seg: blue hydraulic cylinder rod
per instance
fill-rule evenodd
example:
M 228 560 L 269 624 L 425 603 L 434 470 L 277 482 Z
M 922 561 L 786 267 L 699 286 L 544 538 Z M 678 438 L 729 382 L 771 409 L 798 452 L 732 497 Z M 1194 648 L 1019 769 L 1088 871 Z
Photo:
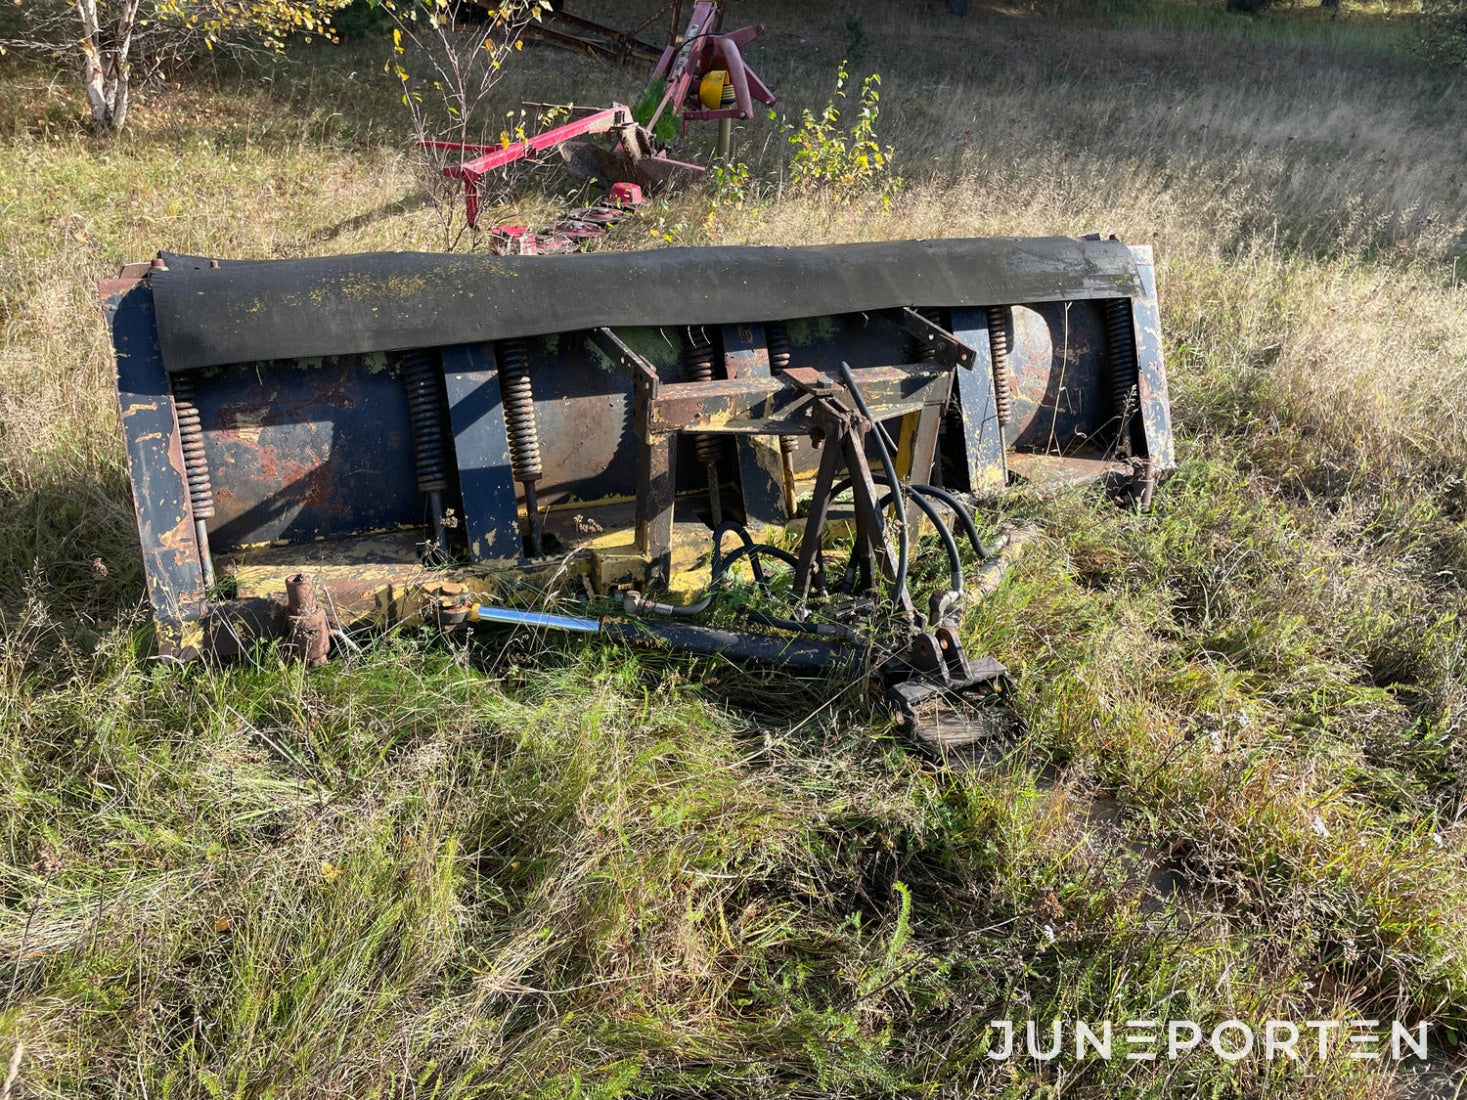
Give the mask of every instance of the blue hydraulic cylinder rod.
M 545 628 L 592 634 L 601 632 L 600 620 L 582 618 L 484 605 L 477 605 L 469 617 L 471 621 L 492 622 L 513 625 Z
M 839 641 L 727 630 L 687 623 L 637 618 L 610 618 L 605 621 L 479 605 L 469 614 L 469 620 L 554 629 L 591 634 L 646 649 L 669 650 L 725 657 L 798 670 L 819 672 L 855 666 L 863 653 L 859 648 Z

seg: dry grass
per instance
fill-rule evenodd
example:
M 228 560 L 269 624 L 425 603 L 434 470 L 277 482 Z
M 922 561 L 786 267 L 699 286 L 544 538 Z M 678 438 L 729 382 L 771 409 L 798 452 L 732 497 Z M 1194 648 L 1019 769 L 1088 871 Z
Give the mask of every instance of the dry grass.
M 991 772 L 948 775 L 926 770 L 859 701 L 785 679 L 753 685 L 730 667 L 529 643 L 497 653 L 401 639 L 320 671 L 258 661 L 226 670 L 160 668 L 148 658 L 141 581 L 94 280 L 159 248 L 239 257 L 436 247 L 442 239 L 408 156 L 376 42 L 316 51 L 279 70 L 184 74 L 138 106 L 130 134 L 103 144 L 81 133 L 79 98 L 57 73 L 17 64 L 0 77 L 0 261 L 0 978 L 0 1058 L 24 1043 L 14 1096 L 1158 1095 L 1391 1096 L 1405 1091 L 1389 1064 L 989 1062 L 991 1018 L 1431 1018 L 1438 1070 L 1467 1019 L 1467 832 L 1463 828 L 1467 415 L 1467 218 L 1461 97 L 1394 49 L 1402 34 L 1387 13 L 1235 20 L 1189 5 L 1131 3 L 1061 19 L 1013 9 L 954 19 L 936 2 L 795 6 L 746 0 L 731 17 L 770 25 L 751 55 L 791 118 L 826 101 L 841 56 L 884 77 L 879 133 L 907 181 L 892 210 L 792 190 L 779 129 L 762 119 L 739 137 L 748 172 L 720 190 L 682 196 L 619 230 L 611 246 L 1105 232 L 1156 245 L 1182 467 L 1147 518 L 1120 512 L 1084 493 L 1008 499 L 998 517 L 1035 527 L 1032 553 L 967 623 L 972 645 L 1022 671 L 1025 750 Z M 634 97 L 638 75 L 535 49 L 505 82 L 505 99 Z M 1142 901 L 1135 851 L 1174 850 L 1184 888 L 1166 905 Z M 514 201 L 542 209 L 564 181 L 538 180 Z

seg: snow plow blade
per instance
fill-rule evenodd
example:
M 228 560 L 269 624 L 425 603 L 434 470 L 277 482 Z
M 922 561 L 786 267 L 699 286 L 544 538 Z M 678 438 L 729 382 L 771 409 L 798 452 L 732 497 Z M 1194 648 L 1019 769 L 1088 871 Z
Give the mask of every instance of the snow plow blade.
M 178 658 L 235 654 L 263 636 L 322 650 L 311 631 L 342 634 L 358 626 L 426 622 L 457 629 L 477 603 L 534 603 L 552 589 L 594 599 L 633 589 L 686 600 L 705 585 L 709 531 L 729 522 L 768 541 L 800 537 L 825 464 L 855 476 L 890 438 L 897 481 L 943 487 L 971 504 L 1022 480 L 1093 479 L 1142 499 L 1175 462 L 1150 249 L 1094 238 L 911 241 L 801 248 L 728 247 L 544 257 L 390 253 L 298 260 L 232 262 L 164 253 L 102 283 L 140 539 L 160 652 Z M 851 434 L 844 465 L 821 462 L 839 421 Z M 301 577 L 312 580 L 314 604 L 301 604 Z M 817 557 L 805 569 L 823 586 Z

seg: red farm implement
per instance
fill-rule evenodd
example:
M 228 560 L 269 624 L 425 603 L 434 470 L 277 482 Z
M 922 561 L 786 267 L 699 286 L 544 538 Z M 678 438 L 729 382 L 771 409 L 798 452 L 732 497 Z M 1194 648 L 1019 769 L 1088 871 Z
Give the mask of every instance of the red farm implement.
M 671 34 L 652 71 L 652 88 L 664 88 L 656 107 L 644 126 L 634 118 L 632 109 L 620 103 L 594 110 L 529 138 L 489 146 L 440 141 L 419 142 L 424 147 L 470 156 L 441 170 L 445 177 L 463 182 L 468 224 L 477 227 L 484 179 L 515 162 L 538 159 L 553 150 L 559 152 L 558 161 L 579 178 L 596 181 L 606 188 L 622 182 L 634 184 L 649 194 L 702 174 L 703 166 L 672 159 L 652 135 L 665 114 L 681 120 L 684 129 L 689 121 L 718 121 L 720 129 L 717 156 L 728 154 L 732 121 L 753 118 L 755 101 L 772 107 L 776 97 L 744 61 L 741 50 L 763 31 L 763 25 L 748 26 L 725 34 L 718 29 L 722 14 L 716 2 L 694 2 L 690 20 L 681 34 Z M 538 36 L 561 45 L 590 49 L 597 40 L 540 27 Z M 624 45 L 638 40 L 559 12 L 557 19 L 568 19 L 582 31 L 599 32 Z M 683 4 L 666 5 L 658 15 L 673 9 L 674 29 Z M 585 139 L 599 135 L 611 139 L 608 149 Z

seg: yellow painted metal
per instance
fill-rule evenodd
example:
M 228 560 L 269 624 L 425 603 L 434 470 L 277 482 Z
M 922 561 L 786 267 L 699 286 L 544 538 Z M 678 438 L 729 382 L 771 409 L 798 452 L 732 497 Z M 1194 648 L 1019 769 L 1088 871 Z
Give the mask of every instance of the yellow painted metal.
M 469 601 L 512 604 L 538 604 L 548 592 L 568 589 L 604 595 L 643 584 L 648 560 L 635 547 L 633 529 L 619 524 L 606 529 L 596 520 L 583 514 L 570 517 L 580 524 L 580 536 L 568 550 L 530 565 L 516 558 L 441 568 L 425 566 L 419 558 L 416 538 L 383 536 L 266 549 L 247 553 L 230 565 L 239 599 L 285 603 L 287 578 L 301 573 L 313 579 L 325 597 L 329 611 L 346 626 L 418 626 Z M 674 523 L 668 597 L 672 603 L 691 603 L 707 588 L 711 545 L 707 527 L 699 522 Z
M 699 101 L 707 110 L 716 110 L 722 105 L 723 93 L 723 88 L 729 81 L 729 73 L 725 70 L 714 70 L 705 74 L 699 84 Z
M 914 448 L 921 413 L 920 410 L 902 416 L 899 429 L 897 454 L 894 458 L 894 464 L 899 476 L 911 481 L 913 474 Z M 925 516 L 917 508 L 909 506 L 906 511 L 910 539 L 918 539 L 926 533 L 927 525 Z M 888 510 L 888 515 L 894 515 L 894 508 Z

